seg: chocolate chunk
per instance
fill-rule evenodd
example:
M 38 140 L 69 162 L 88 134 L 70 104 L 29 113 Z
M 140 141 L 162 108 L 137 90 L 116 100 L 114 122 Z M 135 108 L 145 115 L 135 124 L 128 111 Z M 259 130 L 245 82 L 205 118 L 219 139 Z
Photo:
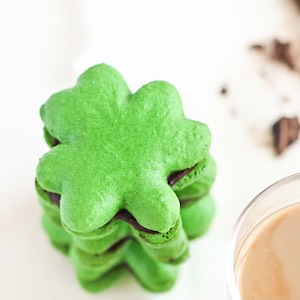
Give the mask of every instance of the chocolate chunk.
M 250 46 L 250 49 L 259 51 L 261 52 L 272 59 L 276 61 L 284 64 L 289 68 L 292 70 L 296 70 L 296 64 L 295 57 L 293 54 L 292 44 L 288 42 L 283 42 L 276 38 L 270 42 L 264 45 L 262 44 L 254 44 Z
M 291 118 L 282 117 L 281 119 L 280 119 L 274 124 L 272 128 L 274 145 L 276 152 L 278 155 L 282 154 L 287 147 L 291 144 L 298 139 L 300 126 L 299 121 L 297 117 Z
M 272 43 L 272 50 L 271 55 L 273 59 L 283 63 L 288 66 L 291 70 L 294 70 L 295 68 L 295 64 L 291 51 L 291 44 L 289 43 L 281 42 L 280 40 L 276 39 L 274 39 Z
M 290 98 L 286 96 L 282 96 L 280 99 L 282 103 L 286 103 L 291 102 L 291 99 Z
M 293 0 L 296 5 L 297 5 L 298 9 L 300 9 L 300 0 Z
M 169 185 L 172 187 L 173 186 L 181 179 L 188 174 L 194 169 L 196 165 L 195 166 L 188 168 L 187 169 L 175 172 L 170 175 L 169 176 L 167 180 Z
M 131 225 L 136 229 L 147 233 L 154 234 L 159 232 L 155 231 L 146 228 L 140 225 L 130 212 L 125 209 L 121 209 L 115 216 L 115 218 L 125 221 Z
M 60 194 L 53 193 L 51 192 L 47 192 L 49 197 L 53 203 L 57 205 L 59 208 L 60 206 L 60 198 L 61 198 Z
M 225 86 L 222 86 L 220 89 L 220 93 L 222 96 L 226 96 L 228 94 L 228 90 L 227 86 L 223 85 Z
M 265 46 L 261 44 L 252 44 L 251 46 L 250 44 L 250 49 L 255 50 L 256 50 L 260 51 L 265 50 Z

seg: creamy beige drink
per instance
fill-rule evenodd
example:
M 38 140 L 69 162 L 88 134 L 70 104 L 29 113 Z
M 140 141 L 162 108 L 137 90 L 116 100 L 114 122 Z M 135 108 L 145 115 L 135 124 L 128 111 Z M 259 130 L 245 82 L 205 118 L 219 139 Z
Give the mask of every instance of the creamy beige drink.
M 235 271 L 236 269 L 236 278 L 242 300 L 300 300 L 300 204 L 296 204 L 280 210 L 261 223 L 250 235 L 243 247 L 242 254 L 236 262 Z

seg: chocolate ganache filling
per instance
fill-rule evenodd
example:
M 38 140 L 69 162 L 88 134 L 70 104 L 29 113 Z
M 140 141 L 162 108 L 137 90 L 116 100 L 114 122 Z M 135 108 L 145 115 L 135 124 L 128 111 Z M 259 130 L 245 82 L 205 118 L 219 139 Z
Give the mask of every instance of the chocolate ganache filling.
M 146 228 L 140 225 L 130 212 L 125 209 L 121 209 L 115 216 L 116 219 L 122 220 L 128 223 L 134 227 L 136 229 L 147 233 L 154 234 L 159 232 L 155 231 Z
M 52 202 L 59 207 L 60 207 L 60 201 L 61 195 L 56 193 L 51 192 L 47 192 L 48 195 Z
M 193 171 L 197 165 L 196 163 L 195 165 L 189 168 L 179 171 L 177 171 L 171 174 L 167 179 L 168 184 L 172 187 L 179 181 L 184 177 Z M 193 204 L 195 202 L 199 201 L 202 196 L 200 197 L 191 197 L 186 199 L 182 199 L 178 197 L 180 202 L 180 207 L 182 208 L 189 205 Z
M 116 214 L 114 218 L 121 220 L 122 220 L 128 223 L 136 229 L 147 233 L 154 234 L 159 232 L 152 230 L 151 230 L 144 227 L 140 225 L 130 212 L 124 209 L 122 209 Z M 60 207 L 60 200 L 61 196 L 62 195 L 51 192 L 46 191 L 50 199 L 53 203 L 59 207 Z
M 107 251 L 110 252 L 114 252 L 121 248 L 125 243 L 131 239 L 130 237 L 126 237 L 118 241 L 110 247 Z
M 175 172 L 168 176 L 167 180 L 169 185 L 172 187 L 180 180 L 191 172 L 192 172 L 196 165 L 195 165 L 191 167 L 180 171 Z
M 125 209 L 121 209 L 115 216 L 114 218 L 125 221 L 126 222 L 132 226 L 137 230 L 145 232 L 151 234 L 155 234 L 160 232 L 156 231 L 146 228 L 139 224 L 132 214 L 127 210 Z M 172 187 L 173 186 L 180 180 L 185 176 L 192 172 L 196 165 L 193 166 L 184 170 L 178 171 L 171 174 L 167 179 L 168 184 Z M 56 206 L 60 207 L 60 203 L 61 195 L 56 193 L 45 191 L 48 195 L 50 199 Z M 198 200 L 196 198 L 194 199 L 187 199 L 183 201 L 182 202 L 179 198 L 180 202 L 180 203 L 182 207 L 185 203 L 189 203 L 193 201 Z M 56 145 L 60 143 L 57 139 L 55 142 Z

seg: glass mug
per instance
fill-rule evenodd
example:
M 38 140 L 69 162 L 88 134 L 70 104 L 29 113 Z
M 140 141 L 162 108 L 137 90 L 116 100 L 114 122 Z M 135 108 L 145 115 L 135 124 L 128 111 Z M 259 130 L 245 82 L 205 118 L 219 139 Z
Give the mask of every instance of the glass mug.
M 288 207 L 295 204 L 300 204 L 300 172 L 278 181 L 267 188 L 249 203 L 240 216 L 236 224 L 233 235 L 229 243 L 226 260 L 226 278 L 228 291 L 230 300 L 243 300 L 240 295 L 237 277 L 237 268 L 241 259 L 247 251 L 247 240 L 253 231 L 265 220 L 281 209 Z

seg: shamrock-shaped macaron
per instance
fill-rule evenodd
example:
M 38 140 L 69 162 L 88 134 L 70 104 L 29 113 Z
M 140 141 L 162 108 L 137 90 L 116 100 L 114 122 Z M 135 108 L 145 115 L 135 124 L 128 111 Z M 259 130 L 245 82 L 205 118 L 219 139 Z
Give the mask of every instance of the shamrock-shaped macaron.
M 121 75 L 114 69 L 102 63 L 91 68 L 81 75 L 74 87 L 55 94 L 42 106 L 41 113 L 49 143 L 55 146 L 40 160 L 37 170 L 37 184 L 55 198 L 56 204 L 60 206 L 60 216 L 65 227 L 76 234 L 88 234 L 107 224 L 121 211 L 137 223 L 140 228 L 155 233 L 167 233 L 176 223 L 180 215 L 180 203 L 173 189 L 180 181 L 184 182 L 183 188 L 201 174 L 207 165 L 210 142 L 210 134 L 206 125 L 185 118 L 178 92 L 171 84 L 161 81 L 152 82 L 145 85 L 132 95 Z
M 81 75 L 74 87 L 55 94 L 41 107 L 41 116 L 44 122 L 44 136 L 51 149 L 41 158 L 37 168 L 36 187 L 40 202 L 44 210 L 43 226 L 53 245 L 70 257 L 80 281 L 85 288 L 92 291 L 101 290 L 116 280 L 124 271 L 124 267 L 131 270 L 144 287 L 153 291 L 162 291 L 170 288 L 175 282 L 177 269 L 175 265 L 185 260 L 188 255 L 188 240 L 197 237 L 206 232 L 213 218 L 215 210 L 214 202 L 209 193 L 215 177 L 216 168 L 214 161 L 209 154 L 210 134 L 205 124 L 187 119 L 184 115 L 178 91 L 170 84 L 163 81 L 157 81 L 146 84 L 135 93 L 131 93 L 122 76 L 112 67 L 102 64 L 89 69 Z

